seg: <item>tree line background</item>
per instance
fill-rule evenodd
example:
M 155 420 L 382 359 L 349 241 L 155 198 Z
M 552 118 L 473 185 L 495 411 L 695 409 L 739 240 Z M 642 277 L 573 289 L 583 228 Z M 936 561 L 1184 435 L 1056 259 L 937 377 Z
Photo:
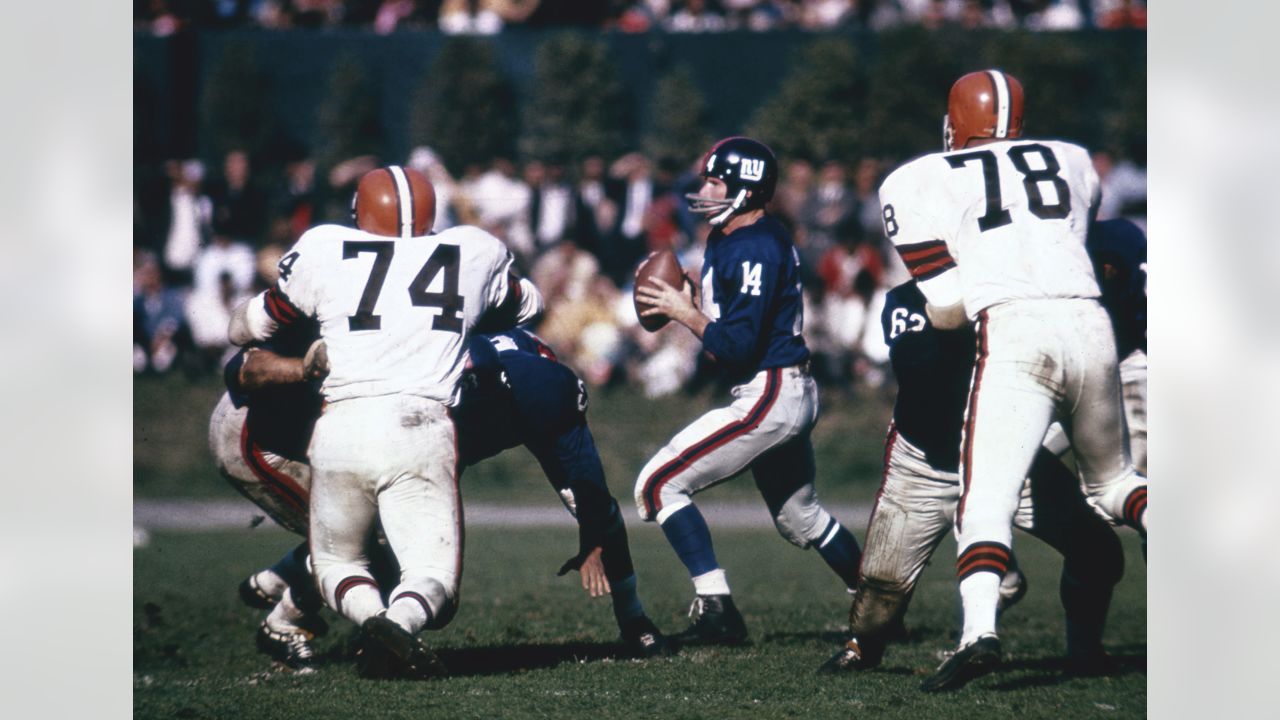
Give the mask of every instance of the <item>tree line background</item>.
M 658 162 L 687 167 L 715 137 L 745 132 L 768 142 L 782 158 L 855 160 L 866 155 L 898 160 L 938 149 L 947 88 L 962 73 L 995 65 L 1021 78 L 1027 90 L 1027 134 L 1068 139 L 1146 164 L 1146 34 L 1141 32 L 1070 33 L 942 32 L 910 28 L 880 34 L 728 33 L 713 35 L 622 35 L 573 32 L 513 32 L 486 38 L 449 37 L 433 32 L 400 33 L 385 38 L 359 32 L 310 33 L 249 31 L 182 34 L 167 38 L 134 36 L 135 161 L 140 167 L 171 157 L 197 157 L 213 163 L 231 148 L 248 149 L 258 168 L 267 168 L 306 153 L 323 169 L 352 156 L 366 153 L 401 162 L 413 146 L 430 145 L 456 175 L 498 157 L 572 164 L 591 154 L 611 158 L 636 149 Z

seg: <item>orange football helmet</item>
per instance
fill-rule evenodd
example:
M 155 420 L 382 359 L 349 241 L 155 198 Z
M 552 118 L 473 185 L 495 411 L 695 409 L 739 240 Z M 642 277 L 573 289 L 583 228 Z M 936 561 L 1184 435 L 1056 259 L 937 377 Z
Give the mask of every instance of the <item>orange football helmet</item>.
M 427 235 L 432 230 L 435 214 L 435 191 L 431 182 L 420 171 L 399 166 L 388 166 L 367 172 L 360 180 L 352 202 L 352 220 L 359 229 L 373 234 L 400 238 Z
M 996 69 L 968 73 L 955 82 L 949 92 L 947 113 L 944 117 L 944 147 L 947 151 L 963 149 L 974 139 L 1008 139 L 1020 137 L 1022 132 L 1024 97 L 1022 85 L 1016 78 Z

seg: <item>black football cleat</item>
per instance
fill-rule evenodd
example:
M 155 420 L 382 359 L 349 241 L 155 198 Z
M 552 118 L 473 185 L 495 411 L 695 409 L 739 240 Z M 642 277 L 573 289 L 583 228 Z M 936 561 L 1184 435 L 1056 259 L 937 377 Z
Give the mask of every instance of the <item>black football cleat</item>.
M 265 622 L 259 628 L 255 641 L 257 649 L 292 670 L 307 670 L 315 666 L 315 653 L 311 642 L 315 637 L 313 633 L 301 628 L 294 632 L 282 632 L 271 629 Z
M 723 595 L 697 595 L 689 613 L 696 617 L 693 623 L 685 630 L 670 639 L 678 645 L 723 645 L 730 646 L 743 644 L 747 641 L 748 633 L 744 620 L 734 603 L 730 594 Z
M 422 679 L 443 676 L 446 672 L 442 663 L 420 640 L 382 613 L 366 620 L 361 627 L 361 646 L 357 651 L 357 670 L 361 677 L 372 678 L 399 678 Z
M 666 638 L 647 616 L 642 615 L 625 621 L 620 629 L 623 641 L 627 649 L 632 656 L 637 658 L 646 659 L 663 656 L 670 656 L 676 653 Z
M 873 663 L 864 658 L 862 647 L 856 637 L 851 637 L 844 646 L 816 670 L 818 675 L 831 675 L 867 669 L 879 664 L 878 662 Z
M 921 690 L 925 692 L 939 692 L 959 689 L 972 680 L 991 672 L 1001 663 L 1001 648 L 999 638 L 992 633 L 980 637 L 975 641 L 961 648 L 941 664 L 935 673 L 925 680 L 921 685 Z

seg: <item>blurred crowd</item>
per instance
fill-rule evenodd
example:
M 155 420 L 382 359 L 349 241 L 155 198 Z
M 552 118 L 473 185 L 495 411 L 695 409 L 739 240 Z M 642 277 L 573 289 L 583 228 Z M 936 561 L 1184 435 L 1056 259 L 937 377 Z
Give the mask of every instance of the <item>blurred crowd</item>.
M 135 371 L 142 373 L 182 372 L 193 378 L 217 371 L 231 351 L 225 334 L 231 308 L 275 281 L 277 260 L 306 229 L 322 222 L 349 223 L 350 198 L 361 174 L 382 164 L 399 161 L 428 175 L 437 190 L 436 231 L 457 224 L 480 225 L 506 242 L 521 269 L 544 293 L 548 309 L 535 331 L 592 385 L 637 384 L 649 397 L 697 389 L 716 376 L 705 367 L 694 336 L 674 324 L 654 334 L 640 329 L 632 306 L 633 272 L 651 250 L 676 251 L 683 267 L 697 278 L 709 226 L 689 212 L 683 195 L 698 191 L 697 157 L 688 166 L 656 163 L 638 152 L 611 159 L 590 156 L 574 167 L 533 161 L 518 165 L 503 158 L 453 174 L 430 148 L 418 147 L 406 158 L 352 157 L 322 174 L 306 153 L 296 153 L 278 170 L 256 172 L 249 154 L 232 150 L 212 169 L 197 160 L 170 160 L 161 167 L 138 169 L 135 191 L 134 306 Z M 876 188 L 893 165 L 881 158 L 862 158 L 851 162 L 784 160 L 771 212 L 791 228 L 801 259 L 805 301 L 805 333 L 818 379 L 835 387 L 883 384 L 887 354 L 879 322 L 885 291 L 909 277 L 883 233 Z M 1145 217 L 1146 172 L 1132 163 L 1100 151 L 1093 156 L 1105 189 L 1099 217 Z
M 404 28 L 435 29 L 448 34 L 494 34 L 512 26 L 535 27 L 581 26 L 635 33 L 655 31 L 677 32 L 764 31 L 793 28 L 808 30 L 859 28 L 879 30 L 905 24 L 934 28 L 948 26 L 1054 31 L 1092 28 L 1115 29 L 1146 28 L 1146 1 L 1140 0 L 134 0 L 135 29 L 161 36 L 192 28 L 368 28 L 383 34 Z

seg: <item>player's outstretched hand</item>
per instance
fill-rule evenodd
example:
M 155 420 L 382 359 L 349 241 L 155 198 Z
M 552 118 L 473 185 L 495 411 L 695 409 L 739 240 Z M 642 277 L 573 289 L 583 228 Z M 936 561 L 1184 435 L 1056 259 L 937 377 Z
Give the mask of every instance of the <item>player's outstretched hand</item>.
M 606 576 L 602 560 L 602 547 L 597 547 L 588 553 L 579 569 L 583 589 L 593 598 L 602 596 L 611 593 L 611 588 Z

